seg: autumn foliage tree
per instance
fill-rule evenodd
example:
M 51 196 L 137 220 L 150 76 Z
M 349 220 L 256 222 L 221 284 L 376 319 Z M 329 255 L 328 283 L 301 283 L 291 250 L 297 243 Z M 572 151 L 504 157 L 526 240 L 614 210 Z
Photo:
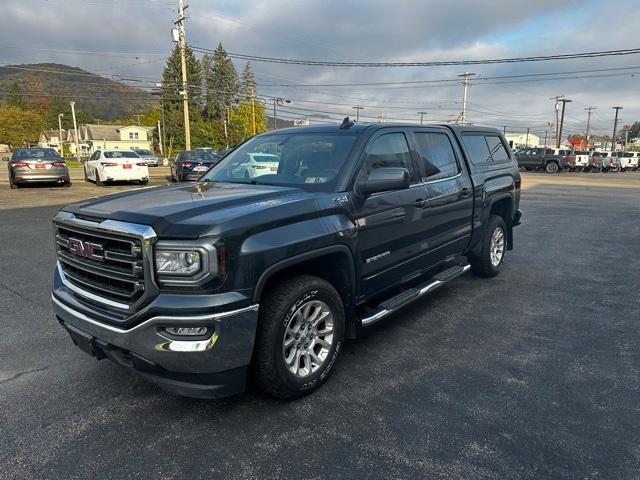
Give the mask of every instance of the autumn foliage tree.
M 7 144 L 14 146 L 21 146 L 27 143 L 37 142 L 40 133 L 44 128 L 44 122 L 42 117 L 33 111 L 27 110 L 14 106 L 7 105 L 0 107 L 0 143 Z

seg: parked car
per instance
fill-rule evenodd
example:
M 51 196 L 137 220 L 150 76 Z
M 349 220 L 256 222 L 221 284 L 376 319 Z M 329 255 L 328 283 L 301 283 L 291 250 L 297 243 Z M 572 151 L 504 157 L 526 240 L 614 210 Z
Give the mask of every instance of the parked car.
M 590 171 L 594 173 L 605 172 L 619 172 L 621 167 L 619 159 L 615 153 L 616 152 L 610 152 L 596 151 L 592 152 L 591 159 L 591 164 Z
M 135 151 L 145 163 L 149 166 L 154 166 L 152 167 L 158 166 L 160 162 L 158 157 L 154 153 L 149 150 L 143 149 L 136 149 Z
M 66 163 L 54 149 L 48 148 L 19 148 L 14 150 L 11 157 L 4 157 L 3 160 L 7 162 L 10 189 L 15 189 L 29 184 L 40 183 L 55 183 L 59 185 L 68 187 L 71 186 L 71 182 L 68 169 Z
M 85 181 L 94 181 L 96 185 L 101 186 L 108 182 L 121 181 L 136 182 L 140 184 L 147 184 L 149 180 L 149 171 L 146 163 L 135 151 L 131 150 L 105 149 L 94 152 L 84 164 L 84 175 Z
M 556 173 L 564 169 L 572 167 L 567 159 L 566 150 L 561 150 L 546 148 L 530 148 L 528 149 L 520 150 L 516 158 L 519 166 L 527 170 L 534 170 L 543 169 L 548 173 Z
M 126 193 L 64 207 L 54 218 L 57 254 L 52 287 L 54 312 L 77 346 L 97 358 L 109 358 L 176 394 L 205 398 L 219 397 L 243 392 L 250 374 L 259 388 L 279 398 L 294 398 L 311 392 L 327 380 L 339 358 L 346 338 L 356 338 L 363 330 L 470 270 L 482 278 L 500 274 L 506 254 L 514 245 L 513 228 L 520 223 L 520 176 L 517 165 L 500 130 L 473 126 L 358 124 L 346 120 L 340 125 L 297 127 L 257 135 L 239 146 L 198 182 Z M 249 180 L 236 168 L 248 154 L 264 152 L 266 144 L 277 148 L 278 170 Z M 402 349 L 402 345 L 388 341 L 387 348 Z
M 589 168 L 590 152 L 588 151 L 573 151 L 565 157 L 565 163 L 571 165 L 568 167 L 570 171 L 578 171 L 582 172 Z
M 275 154 L 255 152 L 245 154 L 243 157 L 236 159 L 240 162 L 234 170 L 234 173 L 248 179 L 252 179 L 263 175 L 276 173 L 278 171 L 279 157 Z
M 197 180 L 213 166 L 218 162 L 218 158 L 211 150 L 203 149 L 190 150 L 179 153 L 171 166 L 171 180 L 179 182 Z

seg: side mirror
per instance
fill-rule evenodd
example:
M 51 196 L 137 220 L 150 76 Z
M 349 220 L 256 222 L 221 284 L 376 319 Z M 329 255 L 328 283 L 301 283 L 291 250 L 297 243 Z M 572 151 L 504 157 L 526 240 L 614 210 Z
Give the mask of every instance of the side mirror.
M 410 184 L 410 175 L 408 170 L 404 168 L 392 167 L 384 167 L 372 170 L 367 179 L 358 185 L 358 190 L 360 193 L 367 194 L 399 189 L 408 188 Z
M 10 157 L 4 157 L 1 159 L 5 162 L 9 162 L 10 161 Z

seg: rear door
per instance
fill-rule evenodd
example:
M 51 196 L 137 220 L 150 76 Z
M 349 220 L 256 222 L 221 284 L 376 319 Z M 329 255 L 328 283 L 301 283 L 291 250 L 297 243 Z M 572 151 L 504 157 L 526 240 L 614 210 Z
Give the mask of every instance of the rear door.
M 419 256 L 426 253 L 426 218 L 424 208 L 426 204 L 426 191 L 417 175 L 408 142 L 407 133 L 401 129 L 384 128 L 372 136 L 365 149 L 357 181 L 364 180 L 375 168 L 392 167 L 406 168 L 411 174 L 412 185 L 408 188 L 371 194 L 357 200 L 355 204 L 361 267 L 363 277 L 362 292 L 365 297 L 369 297 L 410 278 L 420 270 Z
M 428 246 L 430 267 L 450 256 L 460 254 L 466 247 L 471 237 L 473 209 L 473 189 L 470 177 L 463 162 L 462 155 L 450 131 L 436 128 L 421 128 L 413 130 L 413 136 L 420 161 L 419 169 L 427 192 L 427 228 L 424 241 Z M 433 165 L 440 172 L 428 174 Z

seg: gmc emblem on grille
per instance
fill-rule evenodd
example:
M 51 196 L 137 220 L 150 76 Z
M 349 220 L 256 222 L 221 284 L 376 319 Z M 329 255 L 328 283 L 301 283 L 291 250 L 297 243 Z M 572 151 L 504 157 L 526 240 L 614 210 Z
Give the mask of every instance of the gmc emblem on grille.
M 68 248 L 70 252 L 76 255 L 82 256 L 89 259 L 97 261 L 104 261 L 103 249 L 102 245 L 81 240 L 73 238 L 68 238 Z

